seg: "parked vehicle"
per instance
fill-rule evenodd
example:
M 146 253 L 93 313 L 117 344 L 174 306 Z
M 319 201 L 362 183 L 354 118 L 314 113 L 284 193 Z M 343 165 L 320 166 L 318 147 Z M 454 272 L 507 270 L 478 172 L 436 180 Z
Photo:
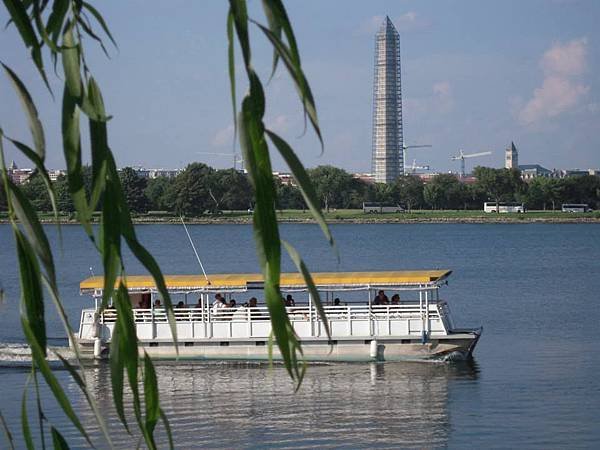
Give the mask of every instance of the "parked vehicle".
M 484 212 L 489 213 L 525 213 L 525 207 L 523 203 L 515 202 L 484 202 Z
M 405 209 L 401 206 L 396 204 L 396 205 L 390 203 L 374 202 L 363 202 L 363 213 L 396 213 L 405 212 Z
M 583 213 L 591 211 L 591 208 L 589 208 L 588 204 L 562 204 L 562 212 L 577 213 Z

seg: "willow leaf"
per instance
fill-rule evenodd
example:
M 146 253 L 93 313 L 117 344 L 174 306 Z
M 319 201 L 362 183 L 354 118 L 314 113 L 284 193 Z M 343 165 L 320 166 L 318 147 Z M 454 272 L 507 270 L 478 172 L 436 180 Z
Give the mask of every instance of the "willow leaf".
M 100 25 L 115 47 L 118 48 L 118 46 L 111 33 L 104 19 L 97 9 L 93 7 L 90 3 L 83 1 L 82 6 L 93 15 L 96 20 Z
M 117 414 L 121 422 L 129 434 L 130 432 L 126 418 L 123 401 L 124 383 L 124 362 L 122 353 L 120 348 L 123 345 L 120 336 L 119 327 L 115 326 L 111 338 L 111 342 L 109 355 L 113 400 Z
M 90 223 L 91 219 L 91 212 L 87 201 L 84 182 L 82 174 L 82 163 L 80 134 L 79 111 L 76 100 L 70 93 L 68 88 L 65 84 L 63 99 L 62 116 L 62 126 L 63 148 L 67 169 L 67 173 L 69 189 L 76 210 L 78 214 L 78 218 L 91 240 L 94 241 L 93 231 Z
M 57 402 L 67 417 L 87 441 L 90 446 L 94 446 L 80 421 L 63 389 L 51 370 L 45 357 L 45 353 L 37 342 L 33 333 L 29 322 L 22 316 L 21 322 L 24 333 L 31 347 L 32 359 L 42 374 L 48 386 L 52 392 Z
M 145 351 L 144 353 L 144 393 L 145 399 L 146 421 L 145 423 L 146 429 L 151 436 L 152 434 L 160 415 L 160 410 L 158 387 L 155 370 L 152 361 Z
M 281 31 L 282 29 L 281 22 L 273 9 L 272 1 L 266 0 L 261 1 L 263 5 L 263 9 L 269 25 L 269 29 L 277 36 L 281 39 Z M 279 57 L 278 52 L 274 48 L 273 53 L 273 58 L 272 69 L 270 77 L 270 81 L 276 73 Z
M 112 441 L 104 420 L 98 409 L 98 407 L 88 389 L 88 387 L 84 376 L 80 375 L 72 364 L 71 364 L 61 355 L 58 352 L 54 351 L 54 353 L 60 360 L 71 376 L 83 393 L 89 405 L 93 412 L 102 432 L 110 447 L 113 447 Z M 81 365 L 80 358 L 78 354 L 77 359 Z M 84 373 L 82 369 L 82 374 Z
M 110 151 L 108 146 L 107 129 L 105 120 L 100 120 L 90 117 L 89 122 L 91 151 L 92 155 L 92 191 L 90 201 L 90 209 L 95 209 L 105 188 L 108 155 Z M 88 98 L 90 107 L 94 112 L 96 117 L 101 118 L 106 117 L 103 99 L 101 92 L 94 78 L 90 77 L 88 84 Z
M 79 47 L 75 41 L 73 34 L 73 22 L 68 22 L 63 33 L 61 54 L 66 86 L 71 96 L 78 101 L 80 100 L 83 95 L 83 89 L 80 70 L 80 54 Z
M 25 385 L 23 392 L 21 404 L 21 424 L 23 437 L 28 450 L 34 450 L 35 448 L 33 441 L 29 424 L 27 409 L 27 390 L 32 376 L 29 376 Z
M 120 349 L 124 364 L 127 373 L 129 385 L 133 395 L 133 401 L 134 413 L 139 426 L 147 441 L 147 435 L 141 413 L 141 405 L 138 384 L 138 366 L 139 358 L 138 345 L 135 325 L 133 319 L 133 313 L 130 299 L 125 285 L 121 282 L 118 287 L 115 297 L 115 303 L 117 311 L 117 319 L 115 327 L 120 327 L 119 340 Z
M 52 4 L 52 10 L 48 18 L 46 26 L 47 33 L 49 33 L 53 42 L 58 46 L 58 41 L 64 20 L 69 8 L 69 0 L 54 0 Z
M 24 230 L 28 239 L 23 238 L 21 245 L 24 258 L 31 250 L 42 263 L 50 284 L 56 290 L 56 278 L 54 262 L 47 237 L 42 227 L 36 214 L 30 204 L 28 199 L 24 195 L 11 181 L 8 181 L 9 191 L 12 207 Z M 31 260 L 31 275 L 37 277 L 34 285 L 32 280 L 27 280 L 27 283 L 37 290 L 32 293 L 35 304 L 40 303 L 38 307 L 40 316 L 33 320 L 43 319 L 43 303 L 40 279 L 41 275 L 37 264 L 37 260 Z M 36 310 L 35 306 L 27 302 L 27 308 L 32 307 Z M 21 236 L 20 230 L 17 235 Z M 37 286 L 40 286 L 38 293 Z
M 299 189 L 307 205 L 313 216 L 319 225 L 323 233 L 331 246 L 335 247 L 334 239 L 324 218 L 316 193 L 308 175 L 304 167 L 295 153 L 286 141 L 272 131 L 266 130 L 266 133 L 276 147 L 290 169 L 297 183 Z
M 19 78 L 9 67 L 2 63 L 1 63 L 17 94 L 23 109 L 27 117 L 29 129 L 32 135 L 35 151 L 43 162 L 45 156 L 45 139 L 42 125 L 36 108 L 32 98 L 25 86 Z
M 101 245 L 101 249 L 104 272 L 104 284 L 102 296 L 102 306 L 105 307 L 112 296 L 118 276 L 122 267 L 121 256 L 121 242 L 120 215 L 119 206 L 115 200 L 115 196 L 113 183 L 110 180 L 106 185 L 105 196 L 103 205 L 101 229 L 102 234 Z
M 253 22 L 260 28 L 272 44 L 281 57 L 293 80 L 306 114 L 309 118 L 315 132 L 321 144 L 321 149 L 323 152 L 323 141 L 319 125 L 314 99 L 309 85 L 301 67 L 299 61 L 295 61 L 288 47 L 274 34 L 270 30 L 259 23 Z
M 299 64 L 300 64 L 300 57 L 294 33 L 286 11 L 282 1 L 280 0 L 263 0 L 263 9 L 268 20 L 270 29 L 277 37 L 281 38 L 281 32 L 277 30 L 277 28 L 281 29 L 285 34 L 293 60 Z M 270 25 L 272 21 L 276 24 L 276 28 Z
M 53 183 L 51 181 L 43 161 L 35 151 L 28 146 L 20 142 L 5 136 L 17 148 L 35 165 L 37 172 L 42 178 L 43 180 L 50 198 L 55 219 L 58 223 L 58 210 L 56 200 L 56 195 Z M 2 131 L 0 128 L 0 136 L 2 136 Z
M 85 32 L 86 34 L 99 43 L 100 46 L 107 58 L 111 58 L 110 57 L 106 48 L 105 47 L 103 42 L 101 38 L 95 34 L 92 28 L 83 19 L 79 18 L 78 17 L 77 22 L 82 28 Z
M 12 435 L 8 426 L 1 411 L 0 412 L 0 426 L 1 426 L 4 433 L 10 449 L 14 450 L 14 443 Z
M 289 329 L 286 325 L 289 321 L 279 289 L 281 248 L 276 216 L 274 207 L 275 201 L 275 192 L 268 150 L 264 136 L 264 127 L 261 120 L 264 113 L 264 94 L 259 79 L 250 68 L 250 93 L 243 100 L 238 122 L 240 127 L 240 142 L 248 170 L 255 192 L 256 204 L 253 216 L 254 234 L 258 254 L 265 281 L 264 289 L 267 306 L 269 310 L 274 334 L 286 368 L 291 377 L 295 378 L 292 366 L 291 354 L 294 350 L 293 342 L 294 336 L 289 334 Z
M 26 321 L 31 332 L 31 338 L 40 348 L 42 356 L 46 357 L 46 346 L 47 342 L 44 315 L 44 307 L 42 290 L 40 280 L 40 272 L 39 265 L 34 252 L 26 238 L 18 228 L 14 226 L 14 234 L 17 247 L 17 253 L 19 265 L 21 292 L 21 318 Z
M 3 0 L 4 4 L 10 15 L 12 21 L 15 25 L 24 43 L 28 48 L 37 45 L 37 40 L 34 28 L 32 26 L 28 16 L 26 3 L 18 0 Z
M 35 25 L 39 35 L 41 36 L 43 41 L 50 49 L 52 53 L 57 53 L 59 50 L 56 44 L 52 41 L 42 20 L 42 10 L 38 1 L 33 2 L 33 3 L 33 11 L 32 13 Z
M 247 72 L 251 70 L 251 56 L 249 35 L 248 28 L 248 17 L 246 4 L 246 0 L 230 0 L 230 13 L 232 14 L 242 53 Z
M 328 319 L 323 308 L 319 292 L 316 287 L 311 274 L 306 265 L 297 251 L 291 244 L 284 240 L 281 241 L 298 270 L 302 275 L 305 281 L 314 303 L 326 331 L 328 338 L 331 339 L 331 336 Z
M 233 35 L 234 17 L 231 8 L 228 13 L 227 20 L 228 55 L 228 67 L 230 83 L 230 88 L 232 104 L 233 115 L 234 137 L 233 141 L 234 149 L 237 136 L 237 108 L 236 93 L 235 70 L 235 65 L 234 42 Z
M 174 449 L 174 445 L 172 437 L 172 433 L 168 419 L 161 407 L 159 411 L 160 416 L 163 423 L 169 444 L 169 448 L 172 450 Z
M 64 438 L 56 428 L 52 427 L 51 428 L 51 433 L 53 444 L 55 450 L 68 450 L 69 448 L 68 444 Z

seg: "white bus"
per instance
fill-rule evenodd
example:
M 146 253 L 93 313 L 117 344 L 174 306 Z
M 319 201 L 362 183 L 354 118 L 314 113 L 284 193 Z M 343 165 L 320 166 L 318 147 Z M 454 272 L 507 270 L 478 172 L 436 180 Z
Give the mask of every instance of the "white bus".
M 394 213 L 405 212 L 404 208 L 399 205 L 395 205 L 390 203 L 374 202 L 363 202 L 363 213 Z
M 584 213 L 590 211 L 588 204 L 562 204 L 562 212 L 577 213 Z
M 484 202 L 484 212 L 489 213 L 525 213 L 525 208 L 523 203 L 515 202 Z

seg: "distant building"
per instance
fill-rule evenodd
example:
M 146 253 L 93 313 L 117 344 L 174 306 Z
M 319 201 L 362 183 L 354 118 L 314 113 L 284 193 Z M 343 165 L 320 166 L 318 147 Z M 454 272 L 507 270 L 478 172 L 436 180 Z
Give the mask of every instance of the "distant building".
M 272 173 L 274 177 L 280 180 L 282 184 L 284 184 L 292 186 L 296 186 L 295 180 L 291 173 L 273 171 Z
M 27 181 L 33 172 L 33 169 L 27 168 L 23 169 L 19 169 L 14 160 L 13 160 L 10 165 L 7 171 L 8 172 L 8 176 L 14 184 L 18 185 L 22 184 Z
M 372 172 L 377 183 L 393 183 L 397 177 L 404 173 L 403 149 L 403 134 L 402 111 L 400 47 L 400 39 L 399 34 L 387 15 L 375 37 L 374 85 L 373 90 L 373 120 L 372 143 Z
M 375 178 L 373 174 L 369 173 L 353 173 L 352 176 L 354 179 L 358 179 L 368 184 L 372 184 L 375 183 Z
M 67 175 L 65 170 L 55 169 L 50 169 L 52 170 L 48 170 L 48 174 L 51 181 L 57 181 L 57 179 L 61 176 Z
M 556 177 L 556 172 L 545 168 L 538 164 L 530 164 L 528 165 L 523 165 L 517 166 L 521 173 L 521 178 L 526 181 L 535 178 L 539 177 L 552 178 Z
M 595 176 L 600 176 L 600 171 L 596 169 L 564 169 L 566 170 L 561 170 L 559 171 L 560 175 L 558 175 L 562 178 L 567 177 L 574 177 L 590 175 Z
M 513 142 L 511 142 L 511 146 L 505 150 L 505 169 L 519 169 L 518 158 L 518 152 Z

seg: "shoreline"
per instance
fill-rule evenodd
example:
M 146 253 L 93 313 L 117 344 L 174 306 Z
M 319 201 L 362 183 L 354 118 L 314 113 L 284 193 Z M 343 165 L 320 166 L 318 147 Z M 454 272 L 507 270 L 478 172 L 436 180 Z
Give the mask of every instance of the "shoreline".
M 538 223 L 547 224 L 600 224 L 600 217 L 528 217 L 524 216 L 512 217 L 495 217 L 424 217 L 418 218 L 379 217 L 357 218 L 326 218 L 327 224 L 534 224 Z M 252 225 L 252 216 L 246 217 L 205 217 L 185 218 L 186 224 L 199 225 Z M 133 225 L 181 225 L 180 219 L 171 217 L 163 218 L 132 217 Z M 284 218 L 278 218 L 278 223 L 303 224 L 316 224 L 316 220 L 309 218 Z M 79 225 L 77 220 L 59 217 L 58 223 L 62 225 Z M 57 223 L 51 218 L 41 218 L 40 223 L 45 224 L 53 224 Z M 8 219 L 1 218 L 0 224 L 9 224 Z M 93 224 L 97 224 L 100 222 L 94 219 Z

